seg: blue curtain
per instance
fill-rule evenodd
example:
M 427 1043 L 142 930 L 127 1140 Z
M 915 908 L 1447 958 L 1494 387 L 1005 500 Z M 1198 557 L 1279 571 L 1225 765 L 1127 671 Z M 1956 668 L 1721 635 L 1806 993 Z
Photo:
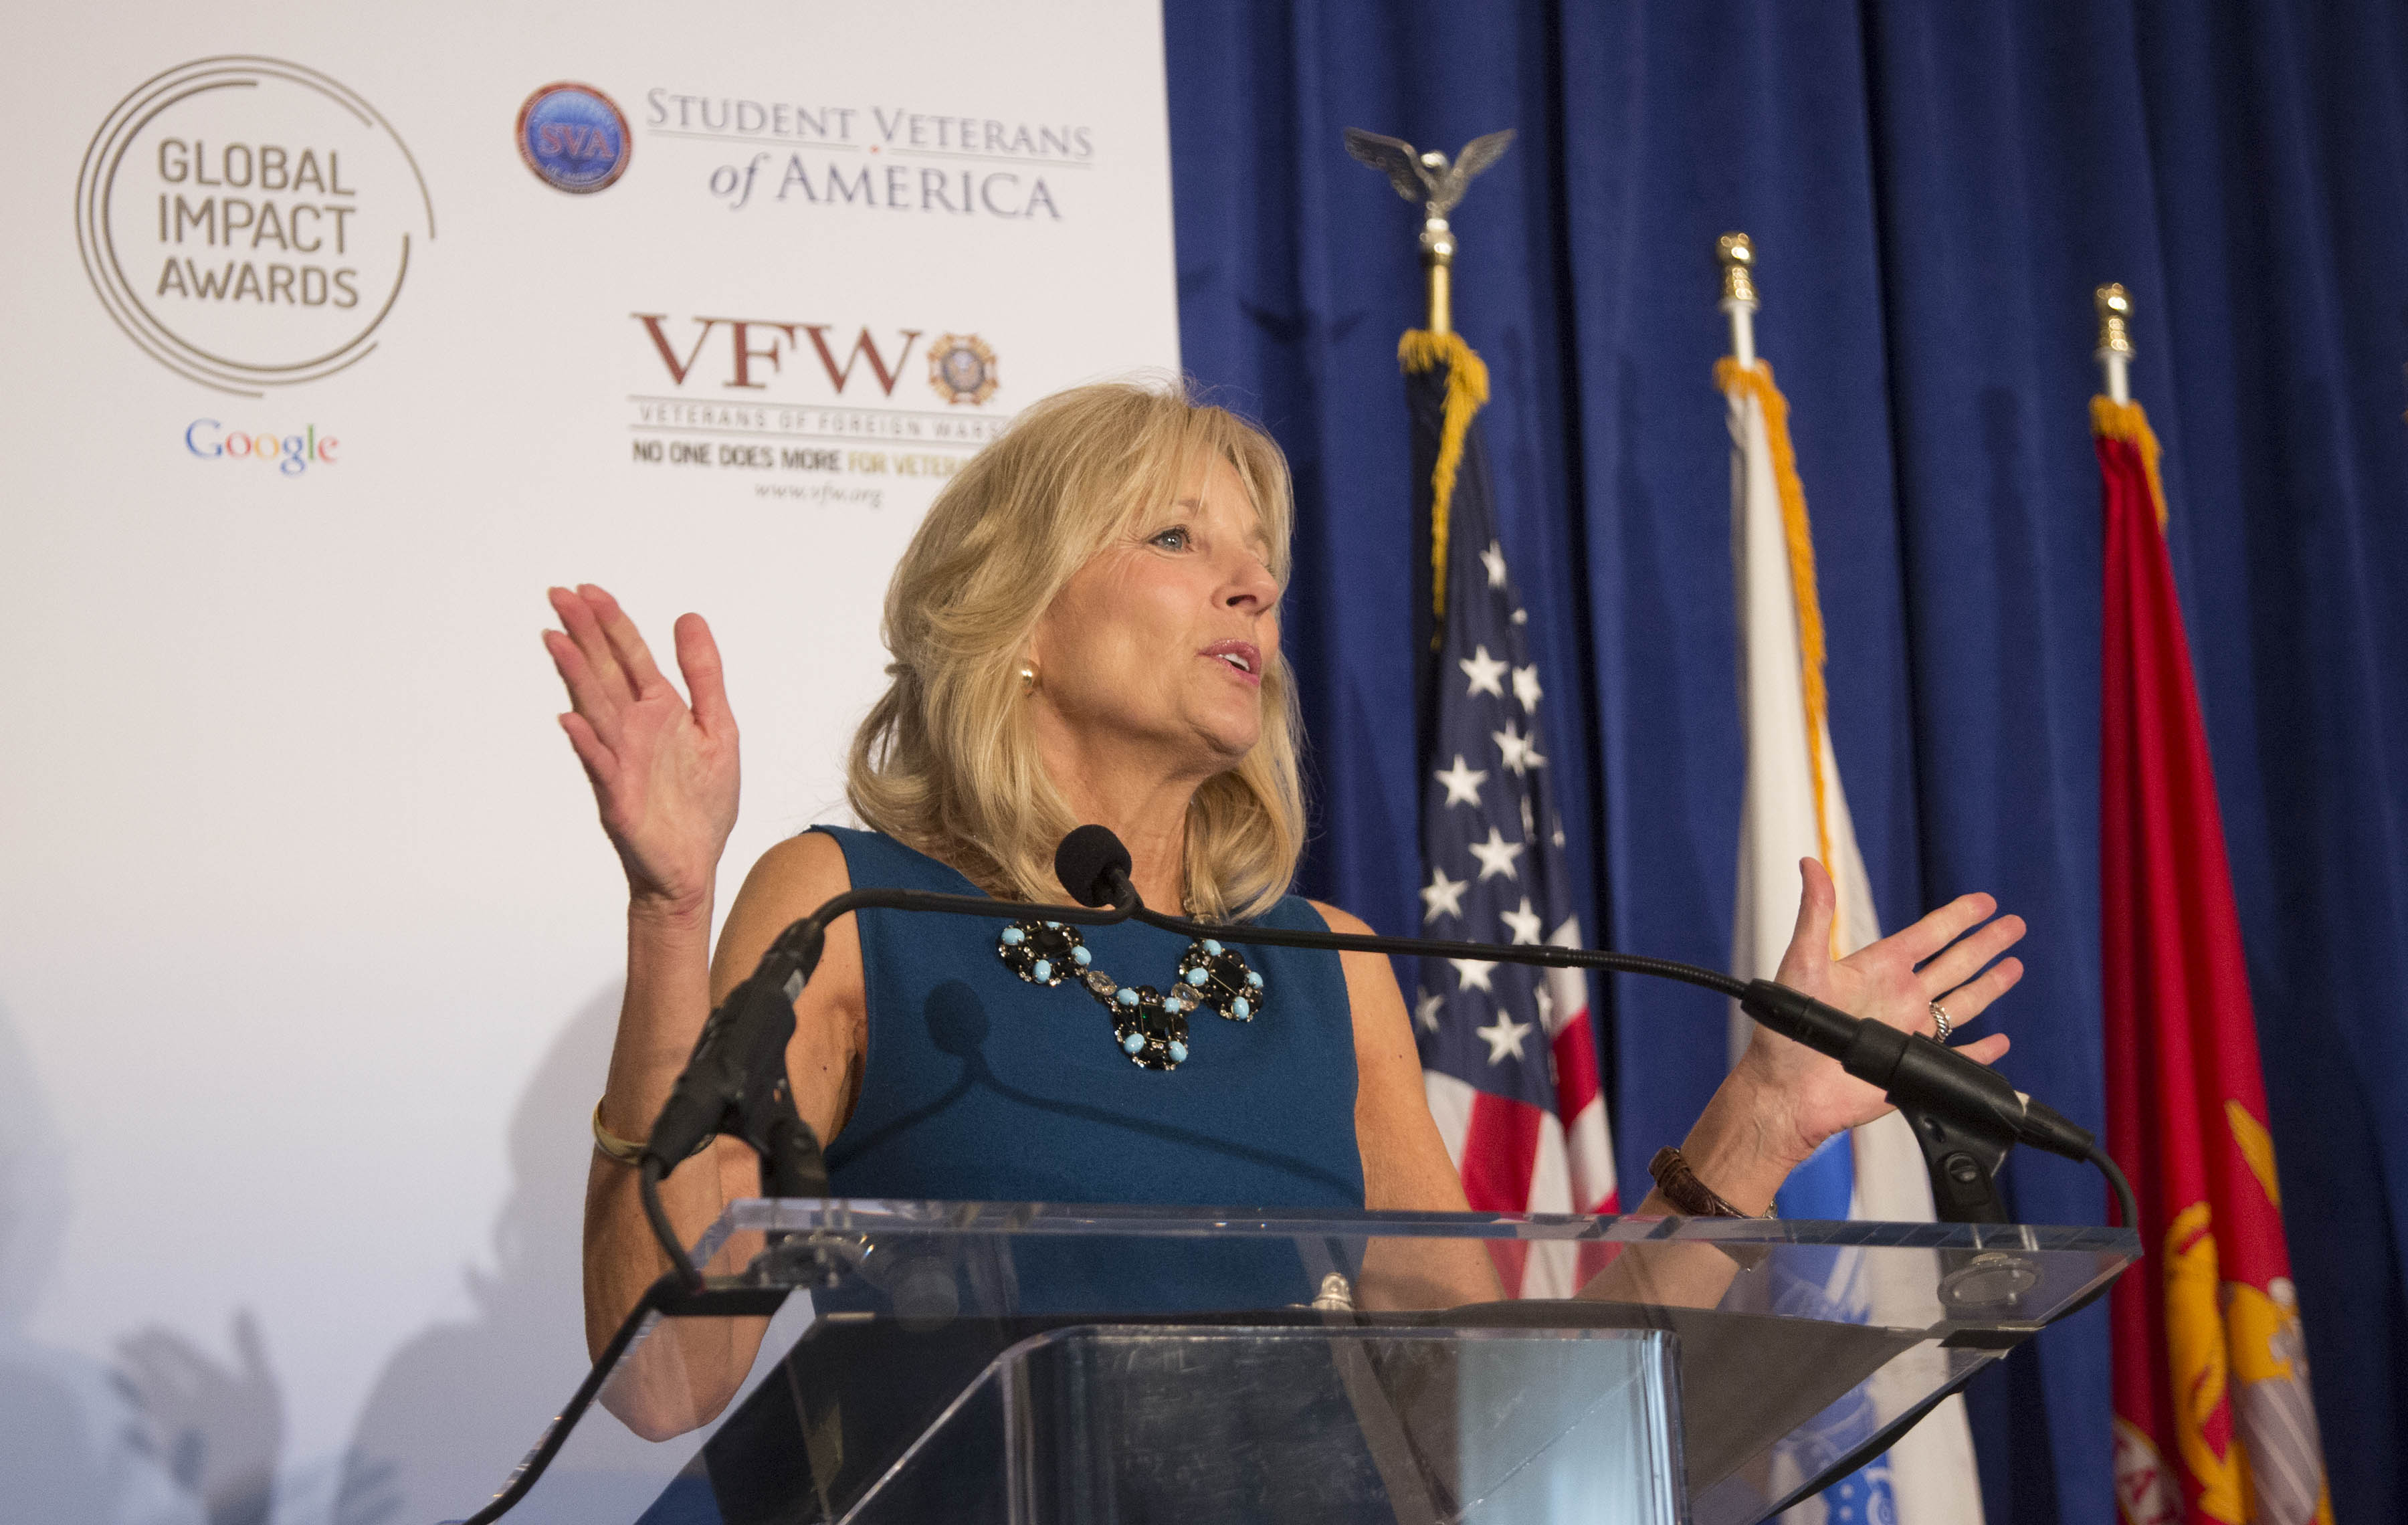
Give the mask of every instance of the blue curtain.
M 2028 980 L 2003 1010 L 2013 1079 L 2095 1129 L 2101 1123 L 2097 816 L 2100 520 L 2088 426 L 2095 283 L 2120 279 L 2138 303 L 2136 390 L 2165 443 L 2173 556 L 2185 597 L 2246 935 L 2290 1237 L 2337 1510 L 2345 1522 L 2408 1515 L 2408 14 L 2383 0 L 2102 0 L 2083 4 L 1317 1 L 1173 4 L 1166 11 L 1182 340 L 1190 372 L 1272 428 L 1295 462 L 1302 510 L 1289 640 L 1302 675 L 1317 810 L 1308 885 L 1394 933 L 1417 928 L 1411 488 L 1396 336 L 1420 320 L 1414 210 L 1340 148 L 1348 124 L 1444 149 L 1509 124 L 1521 140 L 1460 207 L 1457 324 L 1489 362 L 1500 535 L 1529 604 L 1586 918 L 1611 945 L 1718 964 L 1727 956 L 1741 778 L 1723 410 L 1708 372 L 1725 347 L 1713 242 L 1743 228 L 1761 253 L 1760 345 L 1790 399 L 1820 560 L 1835 738 L 1885 922 L 1984 887 L 2030 921 Z M 1971 1393 L 1993 1522 L 2111 1518 L 2104 1307 L 2018 1352 Z M 1623 1179 L 1684 1129 L 1723 1071 L 1722 1009 L 1677 987 L 1619 983 L 1599 1006 Z M 2099 1221 L 2101 1187 L 2073 1165 L 2028 1154 L 2011 1166 L 2012 1207 L 2028 1221 Z

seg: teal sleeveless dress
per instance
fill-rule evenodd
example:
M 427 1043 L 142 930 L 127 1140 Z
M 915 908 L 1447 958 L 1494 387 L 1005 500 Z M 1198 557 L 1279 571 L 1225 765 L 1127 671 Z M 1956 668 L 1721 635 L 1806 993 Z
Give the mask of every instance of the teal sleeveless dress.
M 826 1152 L 833 1194 L 845 1198 L 1360 1209 L 1365 1187 L 1353 1120 L 1357 1081 L 1351 1009 L 1339 954 L 1252 946 L 1237 950 L 1266 981 L 1265 1012 L 1250 1023 L 1227 1020 L 1208 1010 L 1190 1014 L 1189 1057 L 1168 1072 L 1140 1068 L 1117 1048 L 1107 1010 L 1072 982 L 1051 987 L 1024 982 L 998 957 L 998 936 L 1010 920 L 873 910 L 857 913 L 868 1028 L 859 1100 Z M 981 894 L 963 874 L 882 834 L 821 827 L 842 847 L 853 886 Z M 1081 929 L 1096 963 L 1125 984 L 1169 988 L 1189 940 L 1154 928 L 1129 924 Z M 1326 923 L 1303 898 L 1287 896 L 1261 919 L 1265 926 L 1326 931 Z
M 1337 953 L 1240 947 L 1265 983 L 1264 1010 L 1250 1023 L 1191 1013 L 1188 1058 L 1168 1072 L 1138 1067 L 1117 1046 L 1108 1011 L 1075 984 L 1048 987 L 1023 981 L 999 957 L 998 934 L 1017 917 L 1008 908 L 992 919 L 879 910 L 855 913 L 864 962 L 868 1040 L 859 1099 L 826 1152 L 833 1196 L 846 1199 L 1303 1209 L 1360 1209 L 1365 1187 L 1353 1120 L 1357 1084 L 1351 1008 Z M 833 1339 L 871 1342 L 850 1360 L 822 1359 L 810 1380 L 849 1385 L 823 1411 L 882 1443 L 926 1421 L 991 1353 L 989 1345 L 1068 1321 L 1291 1310 L 1313 1298 L 1322 1266 L 1357 1273 L 1350 1249 L 1332 1240 L 1212 1235 L 1139 1241 L 1074 1234 L 1023 1238 L 1002 1259 L 958 1249 L 935 1252 L 974 1317 L 829 1326 Z M 799 1387 L 766 1381 L 646 1514 L 640 1525 L 722 1525 L 818 1516 L 809 1485 L 822 1460 L 797 1445 Z M 821 827 L 842 847 L 853 885 L 980 894 L 958 871 L 878 833 Z M 1189 940 L 1144 926 L 1082 928 L 1095 963 L 1126 984 L 1168 988 Z M 1248 1456 L 1262 1450 L 1247 1407 L 1207 1405 L 1168 1439 L 1197 1455 Z M 1295 1426 L 1348 1434 L 1351 1409 L 1334 1373 L 1290 1394 Z M 982 1454 L 979 1426 L 932 1489 L 957 1488 L 971 1503 L 1005 1471 L 1002 1456 Z M 1371 1460 L 1354 1445 L 1305 1479 L 1262 1481 L 1266 1497 L 1304 1498 L 1329 1474 L 1362 1493 Z M 885 1311 L 886 1281 L 867 1277 L 812 1294 L 819 1316 Z M 838 1482 L 882 1470 L 894 1457 L 857 1441 L 836 1448 Z M 1308 901 L 1288 896 L 1261 919 L 1281 928 L 1327 929 Z M 927 1518 L 971 1518 L 967 1505 L 926 1511 Z M 1256 1509 L 1226 1517 L 1249 1523 L 1270 1516 Z M 1336 1510 L 1323 1512 L 1330 1525 L 1354 1525 Z

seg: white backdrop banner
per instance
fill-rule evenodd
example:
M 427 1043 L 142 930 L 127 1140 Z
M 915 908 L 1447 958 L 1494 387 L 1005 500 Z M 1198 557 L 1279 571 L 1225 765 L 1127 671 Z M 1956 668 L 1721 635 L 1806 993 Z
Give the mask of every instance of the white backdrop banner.
M 7 342 L 0 526 L 0 1518 L 412 1525 L 470 1511 L 495 1487 L 582 1371 L 576 1249 L 588 1134 L 618 999 L 623 890 L 554 713 L 565 705 L 538 640 L 548 583 L 604 583 L 660 643 L 681 611 L 712 618 L 745 739 L 745 800 L 722 896 L 775 839 L 840 813 L 841 747 L 882 680 L 876 615 L 891 565 L 940 482 L 1022 406 L 1067 383 L 1178 362 L 1159 16 L 1145 3 L 791 5 L 351 7 L 263 0 L 234 13 L 139 0 L 20 11 L 4 55 Z M 692 1446 L 645 1446 L 602 1417 L 527 1518 L 624 1519 Z

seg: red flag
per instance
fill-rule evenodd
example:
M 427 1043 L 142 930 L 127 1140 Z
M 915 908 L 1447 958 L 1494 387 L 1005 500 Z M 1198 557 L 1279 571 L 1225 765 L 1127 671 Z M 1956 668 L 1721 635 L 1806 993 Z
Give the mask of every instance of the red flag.
M 2330 1525 L 2331 1517 L 2283 1224 L 2252 1007 L 2214 780 L 2166 544 L 2157 443 L 2139 406 L 2095 398 L 2092 415 L 2106 511 L 2102 671 L 2101 923 L 2109 1149 L 2133 1181 L 2147 1259 L 2112 1292 L 2115 1484 L 2127 1525 Z

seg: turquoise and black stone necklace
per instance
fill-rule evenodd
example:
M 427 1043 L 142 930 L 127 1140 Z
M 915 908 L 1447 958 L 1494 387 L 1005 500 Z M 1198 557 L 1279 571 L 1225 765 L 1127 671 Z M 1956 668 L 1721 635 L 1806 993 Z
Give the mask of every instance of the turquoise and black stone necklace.
M 1188 1012 L 1202 1008 L 1233 1021 L 1249 1022 L 1264 1011 L 1268 993 L 1263 976 L 1249 968 L 1242 957 L 1212 939 L 1197 939 L 1185 951 L 1168 993 L 1148 985 L 1126 985 L 1096 966 L 1076 928 L 1051 921 L 1025 920 L 1008 925 L 999 935 L 998 953 L 1003 962 L 1024 980 L 1051 987 L 1073 979 L 1111 1013 L 1114 1038 L 1122 1052 L 1142 1069 L 1171 1071 L 1188 1057 Z

